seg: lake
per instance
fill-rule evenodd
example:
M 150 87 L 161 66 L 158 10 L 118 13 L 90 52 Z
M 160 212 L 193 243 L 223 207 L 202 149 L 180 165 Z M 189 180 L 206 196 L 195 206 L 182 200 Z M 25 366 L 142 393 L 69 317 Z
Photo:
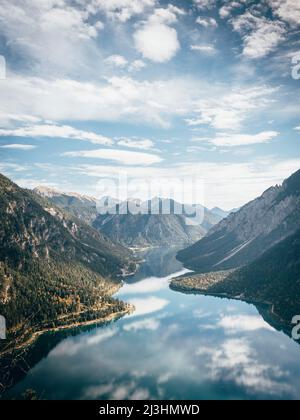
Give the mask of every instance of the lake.
M 5 398 L 18 398 L 28 389 L 34 389 L 42 399 L 164 399 L 172 400 L 191 399 L 300 399 L 300 346 L 283 333 L 276 330 L 263 320 L 256 307 L 242 302 L 211 297 L 180 294 L 169 289 L 169 279 L 187 272 L 175 258 L 176 249 L 156 249 L 143 253 L 144 262 L 135 276 L 128 279 L 116 297 L 134 304 L 136 308 L 135 313 L 106 326 L 45 335 L 33 346 L 26 359 L 31 369 L 7 394 Z

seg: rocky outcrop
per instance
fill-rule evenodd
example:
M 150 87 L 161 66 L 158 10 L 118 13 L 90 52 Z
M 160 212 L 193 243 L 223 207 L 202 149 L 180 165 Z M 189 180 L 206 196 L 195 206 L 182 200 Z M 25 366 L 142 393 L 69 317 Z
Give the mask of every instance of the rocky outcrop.
M 97 201 L 95 198 L 75 193 L 67 193 L 61 192 L 45 187 L 38 187 L 34 189 L 35 193 L 51 201 L 54 205 L 59 207 L 72 214 L 78 218 L 86 223 L 91 224 L 96 218 L 98 213 L 97 210 Z

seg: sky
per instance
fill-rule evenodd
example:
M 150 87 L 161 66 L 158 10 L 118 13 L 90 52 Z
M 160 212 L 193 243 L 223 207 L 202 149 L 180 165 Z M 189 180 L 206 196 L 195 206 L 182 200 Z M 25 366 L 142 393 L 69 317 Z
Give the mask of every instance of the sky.
M 217 206 L 227 210 L 238 207 L 255 198 L 271 186 L 279 183 L 300 168 L 300 109 L 299 105 L 300 81 L 300 0 L 227 1 L 211 0 L 0 0 L 0 171 L 22 187 L 31 188 L 41 185 L 65 191 L 72 191 L 98 197 L 108 194 L 126 198 L 125 182 L 116 190 L 116 179 L 128 179 L 130 195 L 144 199 L 159 195 L 168 196 L 168 184 L 173 184 L 174 198 L 181 199 L 183 188 L 185 202 L 201 201 L 208 208 Z

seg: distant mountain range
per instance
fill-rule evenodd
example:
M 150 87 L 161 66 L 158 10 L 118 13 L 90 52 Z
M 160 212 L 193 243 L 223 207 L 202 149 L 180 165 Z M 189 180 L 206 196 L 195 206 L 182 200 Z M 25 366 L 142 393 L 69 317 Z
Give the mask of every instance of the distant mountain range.
M 212 209 L 211 208 L 210 212 L 215 215 L 222 219 L 226 218 L 231 212 L 227 212 L 217 207 L 216 207 Z
M 201 216 L 199 219 L 190 216 L 195 214 L 195 209 L 191 206 L 184 206 L 172 200 L 166 200 L 158 198 L 148 201 L 139 203 L 141 209 L 144 214 L 130 214 L 130 211 L 126 211 L 131 203 L 125 202 L 120 204 L 117 210 L 117 214 L 99 215 L 93 224 L 94 227 L 114 240 L 131 247 L 163 246 L 191 244 L 205 236 L 209 229 L 221 220 L 221 217 L 210 212 L 210 211 L 199 205 L 197 209 Z M 176 214 L 176 209 L 184 208 L 183 214 Z M 168 208 L 168 204 L 170 209 L 169 214 L 164 214 L 163 208 Z
M 51 195 L 51 201 L 31 191 L 22 189 L 0 174 L 0 212 L 1 216 L 0 233 L 0 314 L 6 317 L 9 331 L 21 332 L 25 326 L 27 335 L 39 330 L 90 321 L 97 319 L 104 319 L 108 316 L 128 311 L 127 305 L 113 300 L 110 296 L 117 291 L 121 284 L 119 277 L 123 273 L 134 270 L 135 264 L 130 251 L 120 245 L 115 243 L 83 222 L 53 204 Z
M 220 209 L 209 210 L 200 205 L 197 206 L 198 213 L 203 216 L 200 220 L 189 217 L 195 213 L 195 208 L 190 205 L 184 205 L 185 214 L 176 214 L 176 209 L 182 208 L 182 204 L 177 203 L 173 200 L 169 200 L 158 198 L 143 202 L 135 199 L 134 204 L 139 205 L 143 214 L 131 214 L 130 207 L 134 200 L 119 203 L 118 200 L 108 197 L 104 197 L 98 201 L 94 198 L 71 193 L 62 193 L 41 187 L 37 187 L 35 192 L 49 199 L 56 205 L 66 210 L 87 223 L 113 240 L 130 247 L 142 247 L 178 245 L 182 246 L 194 243 L 204 236 L 212 227 L 229 214 Z M 162 209 L 170 204 L 170 214 L 163 214 Z M 113 205 L 114 209 L 110 209 L 108 205 Z M 155 209 L 156 211 L 148 211 L 148 209 Z

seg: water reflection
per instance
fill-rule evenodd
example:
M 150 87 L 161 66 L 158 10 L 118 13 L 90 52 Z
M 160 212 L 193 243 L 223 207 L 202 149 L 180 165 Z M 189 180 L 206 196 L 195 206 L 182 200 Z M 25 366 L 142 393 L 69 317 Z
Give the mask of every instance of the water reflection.
M 282 333 L 278 332 L 265 322 L 254 306 L 239 302 L 210 297 L 185 295 L 171 291 L 169 285 L 171 266 L 161 269 L 157 263 L 158 270 L 165 273 L 158 277 L 154 266 L 152 276 L 139 281 L 140 272 L 120 292 L 118 296 L 127 301 L 135 303 L 137 310 L 134 314 L 104 328 L 97 328 L 58 340 L 56 335 L 44 337 L 37 345 L 43 357 L 23 380 L 10 391 L 10 397 L 20 395 L 28 388 L 34 388 L 42 398 L 56 399 L 221 399 L 298 398 L 300 390 L 300 357 L 299 346 Z M 44 347 L 53 349 L 43 353 Z
M 127 283 L 135 283 L 140 281 L 151 277 L 162 278 L 179 271 L 182 269 L 182 264 L 175 258 L 180 248 L 176 247 L 172 247 L 170 248 L 155 248 L 146 250 L 138 253 L 138 257 L 143 261 L 144 261 L 136 275 L 132 277 L 127 279 Z

